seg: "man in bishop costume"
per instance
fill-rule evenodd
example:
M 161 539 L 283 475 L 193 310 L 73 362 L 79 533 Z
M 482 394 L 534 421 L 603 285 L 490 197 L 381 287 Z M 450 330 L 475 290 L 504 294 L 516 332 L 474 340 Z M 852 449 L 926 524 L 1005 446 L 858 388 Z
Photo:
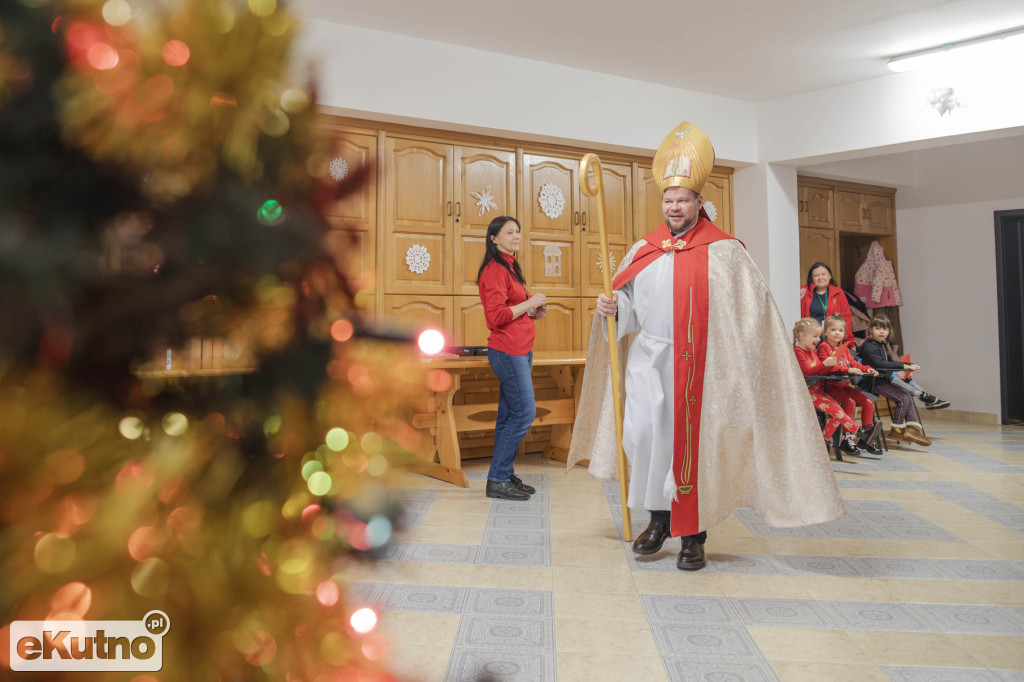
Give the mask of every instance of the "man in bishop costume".
M 676 566 L 684 571 L 705 567 L 706 532 L 741 507 L 750 507 L 773 527 L 798 527 L 840 518 L 844 509 L 812 405 L 786 329 L 766 283 L 741 243 L 709 221 L 700 193 L 714 165 L 714 147 L 702 131 L 686 121 L 666 136 L 653 161 L 653 171 L 662 193 L 665 222 L 631 247 L 613 279 L 614 299 L 600 295 L 590 337 L 585 377 L 567 466 L 588 458 L 592 475 L 607 481 L 619 477 L 605 316 L 616 315 L 624 380 L 623 448 L 630 463 L 628 505 L 650 511 L 650 524 L 633 542 L 633 551 L 642 555 L 657 553 L 669 536 L 683 538 Z

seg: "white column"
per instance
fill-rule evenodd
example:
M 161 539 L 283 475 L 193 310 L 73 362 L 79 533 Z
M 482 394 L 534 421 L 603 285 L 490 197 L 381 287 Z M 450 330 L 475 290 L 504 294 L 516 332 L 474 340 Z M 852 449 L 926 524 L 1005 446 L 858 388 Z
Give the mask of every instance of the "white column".
M 780 312 L 787 326 L 799 319 L 799 287 L 801 283 L 797 202 L 797 188 L 796 169 L 778 164 L 757 164 L 735 171 L 734 177 L 735 234 L 744 244 L 768 283 Z

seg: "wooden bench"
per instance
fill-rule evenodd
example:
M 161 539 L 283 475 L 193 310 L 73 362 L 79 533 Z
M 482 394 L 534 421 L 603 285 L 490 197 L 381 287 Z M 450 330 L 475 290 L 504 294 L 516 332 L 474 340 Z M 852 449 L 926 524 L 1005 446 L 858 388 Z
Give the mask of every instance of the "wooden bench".
M 434 392 L 423 412 L 414 415 L 413 424 L 416 428 L 428 430 L 432 438 L 432 449 L 426 460 L 411 470 L 467 488 L 468 480 L 462 468 L 463 451 L 459 439 L 460 434 L 493 432 L 497 413 L 498 380 L 491 369 L 485 355 L 441 358 L 425 361 L 430 368 L 443 370 L 452 378 L 448 386 Z M 554 352 L 539 351 L 534 353 L 533 376 L 536 393 L 537 416 L 531 428 L 550 425 L 550 437 L 543 448 L 542 456 L 566 461 L 581 388 L 585 356 L 582 351 Z

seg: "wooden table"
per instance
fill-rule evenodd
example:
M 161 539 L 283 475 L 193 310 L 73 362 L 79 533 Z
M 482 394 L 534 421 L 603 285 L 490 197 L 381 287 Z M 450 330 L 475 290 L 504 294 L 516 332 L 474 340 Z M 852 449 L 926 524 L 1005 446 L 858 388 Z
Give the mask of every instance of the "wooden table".
M 414 471 L 467 488 L 468 480 L 462 468 L 462 455 L 458 433 L 494 431 L 497 412 L 498 381 L 485 356 L 461 356 L 425 360 L 428 367 L 446 371 L 451 378 L 450 386 L 434 393 L 424 411 L 414 416 L 413 425 L 421 429 L 429 429 L 433 439 L 433 449 L 425 463 L 410 468 Z M 548 387 L 536 392 L 537 415 L 532 426 L 551 425 L 551 440 L 541 453 L 546 457 L 566 461 L 581 388 L 585 358 L 580 350 L 567 352 L 534 352 L 533 375 L 535 390 L 540 382 Z M 469 394 L 464 390 L 472 382 L 475 393 Z

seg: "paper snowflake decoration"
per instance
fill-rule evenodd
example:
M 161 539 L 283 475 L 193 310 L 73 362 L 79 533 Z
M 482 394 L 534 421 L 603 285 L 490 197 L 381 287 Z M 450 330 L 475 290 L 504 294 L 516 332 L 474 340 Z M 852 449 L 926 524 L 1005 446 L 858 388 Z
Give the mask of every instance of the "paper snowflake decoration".
M 347 176 L 349 169 L 347 162 L 342 157 L 337 157 L 330 162 L 329 167 L 329 175 L 336 181 L 340 181 Z
M 408 248 L 405 259 L 410 271 L 416 274 L 421 274 L 427 270 L 429 266 L 431 257 L 425 246 L 414 244 Z
M 551 219 L 556 219 L 562 214 L 565 203 L 565 199 L 563 193 L 557 186 L 552 183 L 547 183 L 541 187 L 538 198 L 539 204 L 544 214 Z
M 713 202 L 705 200 L 703 204 L 705 210 L 710 218 L 711 222 L 715 222 L 717 218 L 718 214 L 717 209 Z
M 492 186 L 488 185 L 481 193 L 472 192 L 472 196 L 476 198 L 477 200 L 476 204 L 479 208 L 478 216 L 482 216 L 486 212 L 492 209 L 497 209 L 497 204 L 493 201 Z
M 615 258 L 614 253 L 609 253 L 609 261 L 610 267 L 612 272 L 614 272 L 616 267 L 616 262 Z M 603 271 L 603 260 L 601 254 L 598 254 L 596 265 L 599 271 Z
M 932 107 L 942 116 L 955 110 L 963 105 L 956 95 L 954 88 L 934 88 L 927 102 Z

